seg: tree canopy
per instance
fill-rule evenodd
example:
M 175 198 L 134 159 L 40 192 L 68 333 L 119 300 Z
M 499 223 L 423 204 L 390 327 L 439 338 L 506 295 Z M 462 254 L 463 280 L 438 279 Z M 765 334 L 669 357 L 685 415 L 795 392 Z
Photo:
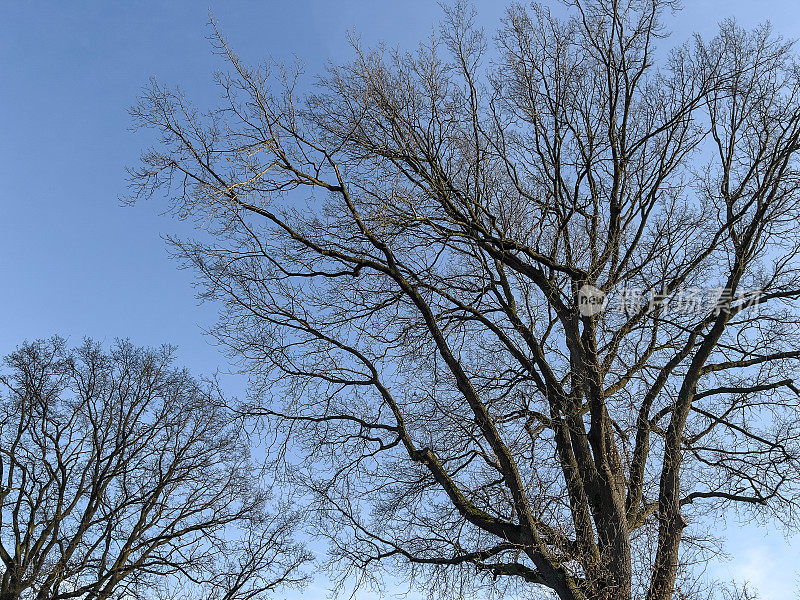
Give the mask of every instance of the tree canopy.
M 279 585 L 300 583 L 308 556 L 291 538 L 297 519 L 291 512 L 269 514 L 269 497 L 250 458 L 248 445 L 214 387 L 199 383 L 184 370 L 173 367 L 172 349 L 146 350 L 121 341 L 107 353 L 91 340 L 72 350 L 60 338 L 24 344 L 6 358 L 0 376 L 0 474 L 0 596 L 1 600 L 138 599 L 257 600 Z
M 715 38 L 668 47 L 664 19 L 678 4 L 667 0 L 569 0 L 552 9 L 512 5 L 494 37 L 489 40 L 461 4 L 446 11 L 443 25 L 415 52 L 364 48 L 354 39 L 352 62 L 329 67 L 311 92 L 300 92 L 300 70 L 277 61 L 250 68 L 217 33 L 215 44 L 228 69 L 217 76 L 222 105 L 203 113 L 181 93 L 153 81 L 131 113 L 137 126 L 159 131 L 161 139 L 131 171 L 132 199 L 166 193 L 177 215 L 200 221 L 208 231 L 197 240 L 173 240 L 175 250 L 199 275 L 203 296 L 223 306 L 215 335 L 240 359 L 256 386 L 246 409 L 284 451 L 275 461 L 291 468 L 294 484 L 307 493 L 341 572 L 367 578 L 398 567 L 416 575 L 415 582 L 445 593 L 482 587 L 539 590 L 564 600 L 701 597 L 692 564 L 715 550 L 702 526 L 706 515 L 736 514 L 794 519 L 798 490 L 798 293 L 798 151 L 800 147 L 800 73 L 791 46 L 762 27 L 749 32 L 726 20 Z M 581 289 L 614 296 L 640 290 L 648 300 L 618 310 L 582 311 Z M 691 289 L 723 291 L 691 311 L 670 301 Z

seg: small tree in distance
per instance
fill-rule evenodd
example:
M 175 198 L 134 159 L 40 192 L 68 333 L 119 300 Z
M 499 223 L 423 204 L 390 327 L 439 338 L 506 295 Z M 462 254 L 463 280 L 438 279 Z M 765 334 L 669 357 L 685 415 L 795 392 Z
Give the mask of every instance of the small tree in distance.
M 303 579 L 299 569 L 308 556 L 290 539 L 295 523 L 290 513 L 270 517 L 265 511 L 267 499 L 249 462 L 248 450 L 212 387 L 203 387 L 184 370 L 173 368 L 172 349 L 143 350 L 121 341 L 107 355 L 91 340 L 71 351 L 60 338 L 23 345 L 6 358 L 0 377 L 0 556 L 0 596 L 1 600 L 140 599 L 256 600 L 282 584 L 297 584 Z
M 355 46 L 353 62 L 330 68 L 310 95 L 297 93 L 297 72 L 277 64 L 250 69 L 217 34 L 216 45 L 231 71 L 218 76 L 224 104 L 213 112 L 198 113 L 183 95 L 153 82 L 132 112 L 136 125 L 161 132 L 161 140 L 132 172 L 133 200 L 167 189 L 177 213 L 208 225 L 211 242 L 173 240 L 177 251 L 200 275 L 206 297 L 223 303 L 216 336 L 244 361 L 260 392 L 246 409 L 289 449 L 295 481 L 307 490 L 341 572 L 370 577 L 383 566 L 404 567 L 419 585 L 446 593 L 478 588 L 528 590 L 568 600 L 699 598 L 693 565 L 715 550 L 702 529 L 706 517 L 733 514 L 793 520 L 800 486 L 798 420 L 798 244 L 800 72 L 791 49 L 765 26 L 749 32 L 726 20 L 715 38 L 664 49 L 663 17 L 678 4 L 668 0 L 569 0 L 558 18 L 545 5 L 511 6 L 495 38 L 496 51 L 489 61 L 486 38 L 462 5 L 447 11 L 442 30 L 414 54 Z M 647 298 L 613 310 L 583 301 L 634 292 Z M 714 288 L 721 291 L 712 302 L 679 310 L 668 302 Z

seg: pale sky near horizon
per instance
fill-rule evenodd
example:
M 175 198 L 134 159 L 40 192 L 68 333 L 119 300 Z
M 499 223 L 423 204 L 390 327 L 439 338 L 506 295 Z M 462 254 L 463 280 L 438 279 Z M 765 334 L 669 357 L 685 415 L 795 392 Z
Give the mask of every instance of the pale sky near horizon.
M 168 84 L 179 84 L 201 104 L 213 104 L 217 94 L 210 76 L 220 64 L 207 43 L 208 4 L 232 43 L 246 61 L 256 61 L 268 55 L 302 57 L 311 76 L 329 59 L 344 60 L 349 56 L 345 33 L 354 28 L 368 45 L 380 40 L 408 48 L 427 36 L 442 13 L 435 2 L 419 0 L 396 2 L 326 2 L 322 0 L 202 2 L 16 2 L 0 2 L 0 295 L 0 356 L 24 340 L 60 333 L 76 343 L 84 334 L 105 341 L 127 336 L 139 345 L 178 344 L 180 360 L 198 374 L 226 368 L 225 359 L 201 332 L 214 323 L 215 308 L 196 304 L 190 272 L 182 271 L 168 258 L 161 234 L 188 232 L 188 227 L 159 214 L 165 205 L 156 201 L 122 208 L 116 199 L 125 192 L 125 166 L 134 164 L 147 139 L 129 132 L 128 108 L 151 75 Z M 789 600 L 798 596 L 799 542 L 787 542 L 778 526 L 739 528 L 729 521 L 727 534 L 732 561 L 724 565 L 710 565 L 710 571 L 749 579 L 760 588 L 763 600 Z M 800 39 L 800 9 L 793 0 L 732 1 L 686 0 L 686 9 L 668 21 L 677 41 L 696 31 L 711 35 L 718 20 L 733 15 L 746 27 L 771 19 L 778 34 Z M 491 33 L 496 27 L 505 2 L 475 1 L 480 23 Z M 320 579 L 304 592 L 285 596 L 310 600 L 326 597 L 326 582 Z M 239 394 L 241 383 L 228 377 L 230 388 Z

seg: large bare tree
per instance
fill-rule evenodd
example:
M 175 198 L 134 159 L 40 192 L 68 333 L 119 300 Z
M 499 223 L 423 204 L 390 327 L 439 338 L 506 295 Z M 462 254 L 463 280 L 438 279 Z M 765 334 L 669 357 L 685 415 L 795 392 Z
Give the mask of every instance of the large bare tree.
M 306 487 L 342 572 L 369 577 L 383 566 L 406 567 L 417 583 L 447 592 L 470 586 L 538 590 L 565 600 L 665 600 L 694 594 L 693 565 L 715 549 L 702 530 L 708 515 L 793 519 L 798 493 L 798 313 L 798 151 L 800 147 L 800 73 L 790 46 L 762 27 L 749 32 L 726 20 L 715 38 L 669 47 L 663 21 L 678 5 L 668 0 L 569 0 L 552 12 L 547 6 L 511 7 L 491 45 L 462 5 L 446 11 L 443 27 L 414 53 L 355 46 L 352 62 L 331 66 L 313 89 L 304 88 L 298 71 L 279 63 L 247 67 L 217 32 L 216 46 L 230 69 L 218 76 L 223 105 L 207 113 L 196 111 L 183 94 L 153 82 L 132 112 L 137 125 L 159 131 L 161 140 L 132 172 L 133 199 L 167 189 L 177 215 L 196 219 L 208 230 L 199 241 L 175 240 L 175 249 L 200 275 L 205 295 L 223 306 L 216 336 L 241 358 L 257 387 L 248 409 L 284 447 L 296 481 Z M 675 301 L 702 287 L 712 299 L 688 308 Z M 599 311 L 599 291 L 626 301 Z M 648 301 L 629 301 L 642 289 Z
M 71 351 L 60 338 L 25 344 L 6 358 L 6 368 L 0 375 L 0 539 L 0 596 L 1 600 L 137 599 L 257 600 L 281 584 L 299 583 L 303 575 L 298 569 L 308 557 L 291 539 L 295 519 L 288 512 L 272 518 L 265 511 L 268 499 L 249 460 L 248 448 L 213 388 L 201 385 L 182 370 L 172 367 L 172 350 L 140 350 L 122 341 L 107 354 L 90 341 Z

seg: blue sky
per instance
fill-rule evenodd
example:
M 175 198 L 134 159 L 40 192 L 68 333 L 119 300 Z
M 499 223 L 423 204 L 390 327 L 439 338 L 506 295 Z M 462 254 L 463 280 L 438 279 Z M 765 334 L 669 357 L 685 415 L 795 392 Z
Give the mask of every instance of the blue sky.
M 23 340 L 59 333 L 77 343 L 84 334 L 106 341 L 127 336 L 139 345 L 178 344 L 180 360 L 198 373 L 225 369 L 225 360 L 201 332 L 214 322 L 214 307 L 196 304 L 191 275 L 169 260 L 160 236 L 167 233 L 191 233 L 187 227 L 159 214 L 163 207 L 156 200 L 130 208 L 120 206 L 117 199 L 125 190 L 125 165 L 133 165 L 147 138 L 130 132 L 127 109 L 151 75 L 168 84 L 180 83 L 199 104 L 215 102 L 211 73 L 219 65 L 207 43 L 208 4 L 195 2 L 2 2 L 0 31 L 0 354 L 5 354 Z M 408 0 L 401 2 L 328 2 L 321 0 L 212 3 L 212 11 L 242 57 L 253 62 L 267 55 L 300 56 L 312 74 L 328 60 L 348 57 L 345 33 L 355 27 L 367 44 L 381 40 L 409 47 L 428 34 L 441 13 L 435 2 Z M 800 565 L 795 544 L 788 543 L 776 527 L 738 529 L 732 522 L 728 529 L 733 562 L 716 568 L 759 583 L 765 600 L 794 599 Z M 687 0 L 687 8 L 669 24 L 681 40 L 694 31 L 710 34 L 719 18 L 735 15 L 745 26 L 771 19 L 777 32 L 791 38 L 800 37 L 800 13 L 794 0 L 731 1 Z M 501 15 L 503 2 L 477 1 L 479 19 L 491 32 Z M 325 581 L 318 581 L 303 598 L 324 597 Z M 241 384 L 234 378 L 225 380 L 237 392 Z

